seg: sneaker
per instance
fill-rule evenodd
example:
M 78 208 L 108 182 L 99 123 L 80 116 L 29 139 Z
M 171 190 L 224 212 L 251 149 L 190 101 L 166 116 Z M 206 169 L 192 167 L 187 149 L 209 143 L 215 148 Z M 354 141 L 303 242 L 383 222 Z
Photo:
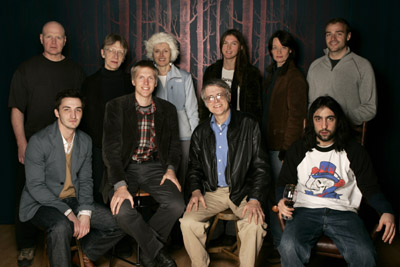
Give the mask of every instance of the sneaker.
M 24 248 L 20 250 L 17 260 L 18 260 L 18 267 L 28 267 L 32 265 L 33 263 L 35 248 L 33 247 L 31 248 Z

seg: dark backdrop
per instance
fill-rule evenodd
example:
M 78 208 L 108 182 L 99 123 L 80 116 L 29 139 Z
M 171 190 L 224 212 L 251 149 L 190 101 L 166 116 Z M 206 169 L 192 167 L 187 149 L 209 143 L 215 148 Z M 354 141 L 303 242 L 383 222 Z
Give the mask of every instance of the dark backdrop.
M 50 20 L 56 20 L 64 25 L 67 35 L 67 44 L 63 52 L 82 65 L 88 75 L 94 73 L 100 66 L 102 62 L 99 51 L 101 43 L 106 34 L 112 32 L 120 33 L 128 39 L 130 48 L 126 68 L 130 67 L 134 61 L 145 57 L 143 42 L 155 32 L 165 31 L 174 35 L 180 43 L 181 55 L 177 62 L 180 67 L 192 73 L 197 88 L 201 88 L 201 78 L 206 67 L 220 57 L 219 46 L 219 36 L 228 28 L 236 28 L 243 32 L 247 40 L 252 61 L 264 74 L 264 69 L 271 62 L 266 45 L 271 34 L 278 29 L 285 29 L 291 32 L 298 42 L 300 50 L 298 63 L 305 73 L 311 62 L 323 54 L 322 50 L 325 46 L 324 37 L 324 23 L 331 18 L 340 16 L 346 18 L 354 29 L 350 45 L 353 51 L 370 60 L 374 68 L 378 85 L 379 104 L 377 117 L 368 124 L 367 145 L 374 163 L 382 188 L 398 212 L 400 202 L 396 198 L 400 183 L 396 167 L 398 161 L 400 113 L 395 109 L 400 97 L 399 89 L 400 83 L 397 78 L 400 72 L 396 58 L 400 24 L 396 18 L 400 5 L 398 1 L 353 0 L 300 1 L 292 0 L 251 0 L 247 1 L 231 0 L 123 0 L 116 1 L 74 0 L 55 1 L 49 0 L 33 1 L 21 0 L 2 3 L 0 19 L 3 31 L 1 46 L 1 98 L 0 109 L 2 150 L 1 156 L 0 223 L 13 223 L 14 201 L 14 180 L 16 160 L 16 146 L 10 123 L 10 112 L 7 106 L 10 81 L 15 70 L 20 63 L 34 55 L 43 52 L 38 38 L 43 24 Z

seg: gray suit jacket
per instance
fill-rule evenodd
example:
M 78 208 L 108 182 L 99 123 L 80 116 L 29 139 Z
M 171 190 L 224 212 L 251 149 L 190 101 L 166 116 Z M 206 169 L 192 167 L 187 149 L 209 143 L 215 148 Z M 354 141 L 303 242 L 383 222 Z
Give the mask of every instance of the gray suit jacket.
M 66 171 L 66 161 L 63 142 L 57 121 L 40 131 L 31 137 L 26 150 L 25 159 L 25 164 L 26 182 L 21 199 L 19 213 L 20 220 L 24 222 L 30 220 L 41 206 L 47 206 L 57 208 L 62 214 L 71 207 L 59 199 L 59 195 L 64 186 Z M 76 196 L 79 203 L 79 210 L 93 210 L 93 187 L 91 161 L 92 159 L 92 143 L 90 137 L 81 131 L 77 130 L 75 135 L 71 159 L 71 178 L 76 191 Z

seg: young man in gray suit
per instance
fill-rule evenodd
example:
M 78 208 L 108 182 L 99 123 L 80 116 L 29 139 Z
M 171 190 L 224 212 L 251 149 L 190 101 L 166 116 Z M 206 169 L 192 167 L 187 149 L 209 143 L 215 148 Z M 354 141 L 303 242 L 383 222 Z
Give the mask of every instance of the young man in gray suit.
M 77 129 L 83 114 L 83 103 L 79 91 L 66 90 L 58 93 L 54 113 L 57 118 L 55 122 L 31 137 L 26 150 L 25 157 L 26 184 L 22 193 L 19 216 L 22 222 L 30 221 L 36 226 L 46 231 L 48 256 L 51 266 L 70 266 L 71 259 L 70 248 L 70 243 L 72 236 L 81 239 L 85 267 L 94 266 L 93 262 L 111 248 L 124 234 L 118 227 L 115 220 L 108 209 L 93 202 L 93 187 L 91 163 L 92 149 L 92 143 L 90 137 Z

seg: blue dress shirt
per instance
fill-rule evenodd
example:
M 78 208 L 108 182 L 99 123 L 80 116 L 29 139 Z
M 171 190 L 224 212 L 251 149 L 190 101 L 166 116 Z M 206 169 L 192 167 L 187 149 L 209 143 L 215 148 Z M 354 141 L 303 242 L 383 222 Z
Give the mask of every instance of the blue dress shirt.
M 211 117 L 210 125 L 215 135 L 216 139 L 216 151 L 217 167 L 218 187 L 227 187 L 228 185 L 226 181 L 225 172 L 227 164 L 228 150 L 227 133 L 229 124 L 231 119 L 231 114 L 229 110 L 229 115 L 226 121 L 222 125 L 218 125 L 213 114 L 212 119 Z

